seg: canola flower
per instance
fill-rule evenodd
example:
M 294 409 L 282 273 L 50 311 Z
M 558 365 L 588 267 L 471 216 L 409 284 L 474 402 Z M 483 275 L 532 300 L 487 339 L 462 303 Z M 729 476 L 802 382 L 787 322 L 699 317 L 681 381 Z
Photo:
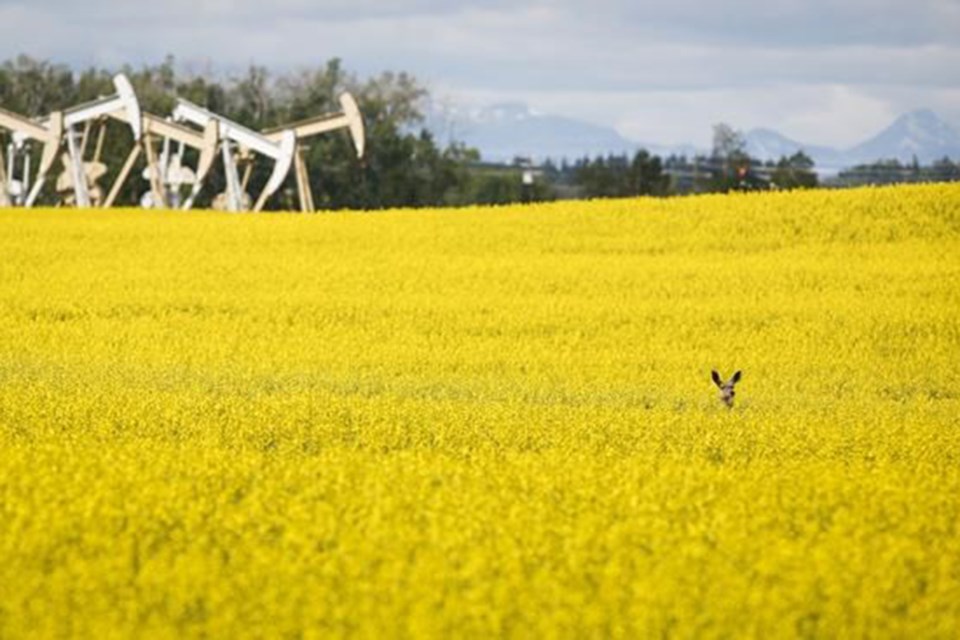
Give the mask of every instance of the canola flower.
M 850 190 L 576 202 L 507 207 L 316 215 L 247 215 L 136 211 L 0 210 L 0 638 L 328 637 L 957 637 L 960 614 L 960 184 Z M 732 410 L 721 404 L 709 375 L 744 370 Z

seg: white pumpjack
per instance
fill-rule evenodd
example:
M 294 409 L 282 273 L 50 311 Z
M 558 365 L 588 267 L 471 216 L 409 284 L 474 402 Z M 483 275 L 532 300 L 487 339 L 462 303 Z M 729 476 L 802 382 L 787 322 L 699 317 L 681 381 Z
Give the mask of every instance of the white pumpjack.
M 0 108 L 0 128 L 10 131 L 12 139 L 7 148 L 8 155 L 5 167 L 0 149 L 0 206 L 32 206 L 43 186 L 47 174 L 53 166 L 62 143 L 64 127 L 63 112 L 53 112 L 42 121 L 35 120 L 4 110 Z M 31 176 L 30 154 L 28 146 L 30 142 L 40 143 L 41 147 L 40 162 L 35 176 Z M 19 177 L 16 169 L 19 163 Z
M 292 131 L 283 132 L 279 137 L 272 139 L 184 99 L 179 99 L 173 113 L 174 120 L 191 123 L 199 127 L 206 127 L 212 120 L 219 124 L 220 145 L 227 185 L 227 190 L 215 203 L 215 209 L 218 204 L 230 211 L 250 210 L 249 196 L 245 193 L 253 163 L 248 163 L 244 178 L 240 178 L 237 167 L 238 157 L 249 160 L 254 153 L 274 161 L 274 167 L 266 183 L 252 207 L 252 211 L 260 211 L 268 198 L 276 192 L 282 184 L 294 160 L 296 139 Z
M 142 143 L 132 148 L 105 201 L 104 206 L 112 205 L 141 152 L 145 153 L 147 164 L 142 175 L 149 181 L 150 188 L 140 200 L 144 207 L 189 209 L 214 163 L 219 142 L 219 126 L 217 121 L 210 120 L 201 132 L 164 118 L 142 111 Z M 184 151 L 187 147 L 197 150 L 199 154 L 195 169 L 184 164 Z M 191 185 L 190 195 L 180 203 L 182 185 Z M 162 150 L 158 157 L 154 145 L 157 139 L 162 139 Z M 123 119 L 122 111 L 108 114 L 117 119 Z M 177 144 L 177 151 L 171 154 L 171 141 Z
M 101 204 L 101 195 L 95 181 L 106 172 L 106 167 L 100 160 L 105 130 L 102 121 L 94 156 L 92 162 L 85 162 L 83 157 L 86 144 L 92 125 L 108 116 L 123 120 L 130 128 L 135 142 L 139 142 L 142 134 L 142 116 L 139 102 L 131 84 L 124 74 L 117 74 L 113 78 L 116 94 L 68 109 L 63 112 L 64 134 L 67 145 L 67 153 L 63 159 L 66 170 L 58 181 L 58 191 L 73 191 L 73 201 L 77 206 L 86 207 Z M 84 125 L 82 133 L 76 128 L 80 125 Z
M 344 92 L 339 97 L 341 112 L 326 114 L 292 123 L 264 131 L 264 135 L 273 140 L 278 140 L 289 131 L 293 132 L 297 141 L 295 157 L 295 172 L 301 211 L 310 212 L 315 210 L 304 153 L 306 149 L 302 144 L 303 139 L 341 129 L 348 129 L 358 158 L 363 158 L 365 143 L 365 133 L 362 115 L 355 99 L 350 93 Z

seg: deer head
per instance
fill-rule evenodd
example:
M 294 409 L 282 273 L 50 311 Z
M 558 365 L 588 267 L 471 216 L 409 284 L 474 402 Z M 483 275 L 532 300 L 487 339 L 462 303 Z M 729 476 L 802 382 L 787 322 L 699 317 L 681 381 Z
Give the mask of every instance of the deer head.
M 711 370 L 711 376 L 713 381 L 720 390 L 720 400 L 726 404 L 728 408 L 732 408 L 735 395 L 734 386 L 741 379 L 742 373 L 738 369 L 727 382 L 723 382 L 721 376 L 716 370 Z

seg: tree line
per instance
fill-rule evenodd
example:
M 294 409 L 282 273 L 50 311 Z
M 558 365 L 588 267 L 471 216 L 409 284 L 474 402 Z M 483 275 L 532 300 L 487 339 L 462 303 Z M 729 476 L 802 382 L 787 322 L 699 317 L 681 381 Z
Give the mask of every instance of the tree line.
M 661 196 L 688 193 L 721 192 L 741 190 L 811 188 L 819 184 L 813 160 L 801 151 L 775 161 L 761 161 L 748 155 L 744 135 L 723 122 L 714 126 L 713 146 L 710 153 L 692 156 L 672 155 L 664 159 L 641 149 L 630 155 L 624 154 L 582 158 L 572 163 L 562 162 L 559 167 L 546 162 L 545 170 L 558 192 L 571 197 L 624 197 L 642 195 Z
M 358 161 L 346 135 L 329 135 L 312 138 L 305 153 L 315 202 L 319 209 L 376 209 L 393 207 L 489 204 L 568 198 L 618 197 L 773 188 L 792 189 L 816 186 L 818 181 L 812 160 L 802 152 L 767 163 L 748 156 L 743 134 L 722 123 L 714 126 L 712 152 L 703 155 L 659 157 L 641 149 L 634 153 L 548 161 L 536 166 L 524 157 L 505 164 L 484 163 L 478 151 L 456 141 L 442 147 L 425 125 L 421 108 L 429 93 L 410 73 L 387 71 L 364 79 L 351 72 L 336 57 L 316 67 L 276 74 L 256 64 L 239 73 L 224 75 L 209 69 L 185 69 L 169 56 L 159 64 L 119 69 L 129 78 L 144 109 L 159 115 L 169 114 L 180 96 L 258 131 L 339 109 L 338 94 L 349 90 L 358 101 L 366 126 L 366 152 Z M 32 118 L 113 93 L 112 72 L 98 67 L 77 71 L 66 65 L 22 56 L 0 63 L 0 107 Z M 957 179 L 960 167 L 946 159 L 932 168 L 883 164 L 858 167 L 840 175 L 838 184 L 933 179 Z M 105 142 L 106 182 L 113 179 L 132 141 L 123 128 Z M 208 207 L 214 196 L 225 189 L 225 177 L 219 165 L 213 170 L 196 204 Z M 292 178 L 267 204 L 272 209 L 296 209 Z M 135 205 L 147 185 L 130 179 L 117 202 Z M 250 178 L 254 189 L 265 182 L 270 168 L 261 164 Z M 6 149 L 10 134 L 0 131 L 0 148 Z M 47 193 L 41 203 L 51 203 L 55 195 Z
M 896 159 L 880 160 L 873 163 L 857 165 L 839 172 L 837 176 L 832 182 L 840 186 L 851 186 L 925 182 L 945 182 L 960 181 L 960 162 L 954 162 L 945 157 L 932 163 L 928 166 L 922 166 L 915 157 L 910 163 L 903 163 Z

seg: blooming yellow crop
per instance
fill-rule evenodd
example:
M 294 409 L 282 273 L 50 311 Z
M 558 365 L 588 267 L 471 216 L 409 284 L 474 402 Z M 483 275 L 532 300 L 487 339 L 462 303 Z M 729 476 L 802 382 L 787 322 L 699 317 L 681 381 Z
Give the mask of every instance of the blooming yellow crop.
M 1 210 L 0 218 L 0 637 L 623 637 L 957 637 L 960 623 L 960 185 L 931 185 L 875 189 L 562 203 L 511 207 L 306 216 L 120 211 Z M 734 409 L 723 406 L 709 377 L 743 370 Z

